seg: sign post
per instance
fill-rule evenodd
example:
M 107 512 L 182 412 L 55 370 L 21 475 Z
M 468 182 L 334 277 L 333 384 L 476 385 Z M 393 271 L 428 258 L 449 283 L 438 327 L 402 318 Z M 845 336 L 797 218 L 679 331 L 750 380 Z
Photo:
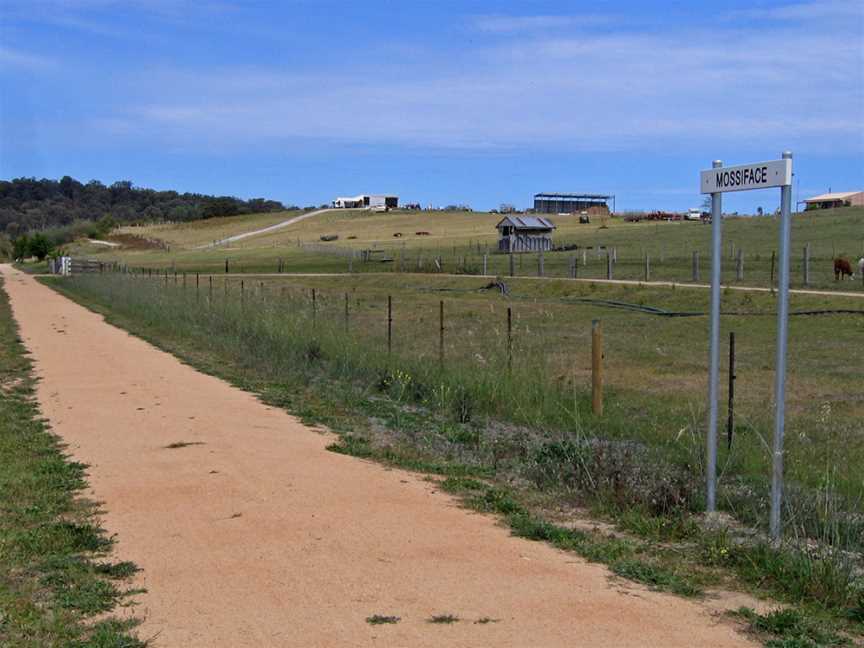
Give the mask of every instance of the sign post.
M 718 401 L 719 391 L 719 347 L 720 325 L 720 300 L 722 233 L 722 191 L 713 191 L 711 195 L 712 234 L 711 298 L 709 351 L 708 424 L 706 439 L 706 470 L 707 474 L 706 495 L 706 508 L 708 512 L 716 512 L 716 480 Z M 712 165 L 713 169 L 722 168 L 722 161 L 716 159 Z
M 791 228 L 792 153 L 786 150 L 782 155 L 782 159 L 733 167 L 722 167 L 721 161 L 714 161 L 712 169 L 700 172 L 700 192 L 711 195 L 712 209 L 712 265 L 708 411 L 707 448 L 706 509 L 710 512 L 716 511 L 717 415 L 719 380 L 719 340 L 720 306 L 722 193 L 776 187 L 781 187 L 780 268 L 778 296 L 777 342 L 775 380 L 775 420 L 772 453 L 772 493 L 770 519 L 770 531 L 772 539 L 779 540 L 781 529 L 781 507 L 783 480 L 783 440 L 785 429 L 785 385 L 788 320 L 789 256 Z

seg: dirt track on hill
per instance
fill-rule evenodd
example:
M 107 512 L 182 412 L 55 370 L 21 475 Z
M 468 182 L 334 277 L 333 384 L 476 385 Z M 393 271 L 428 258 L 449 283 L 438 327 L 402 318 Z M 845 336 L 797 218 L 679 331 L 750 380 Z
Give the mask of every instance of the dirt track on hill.
M 135 561 L 143 570 L 136 580 L 149 591 L 138 598 L 142 638 L 153 638 L 152 646 L 316 646 L 504 646 L 533 647 L 574 646 L 709 646 L 718 648 L 754 645 L 729 622 L 713 615 L 709 606 L 610 580 L 608 570 L 540 543 L 514 538 L 491 517 L 470 513 L 421 477 L 324 450 L 333 437 L 310 430 L 292 417 L 211 376 L 204 375 L 5 265 L 0 266 L 24 342 L 35 359 L 42 410 L 76 459 L 90 464 L 90 495 L 104 503 L 106 529 L 117 536 L 116 558 Z M 375 614 L 400 616 L 396 625 L 369 625 L 365 619 Z M 430 616 L 450 613 L 462 619 L 450 625 L 428 623 Z M 178 442 L 197 444 L 171 449 L 165 447 Z

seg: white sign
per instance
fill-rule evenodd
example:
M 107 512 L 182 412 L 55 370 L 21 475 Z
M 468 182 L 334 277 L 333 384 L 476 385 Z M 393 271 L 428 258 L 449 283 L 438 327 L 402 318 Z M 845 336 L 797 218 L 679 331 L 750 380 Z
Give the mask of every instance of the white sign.
M 783 159 L 730 167 L 720 167 L 702 171 L 700 175 L 700 193 L 707 194 L 749 190 L 792 185 L 792 159 Z

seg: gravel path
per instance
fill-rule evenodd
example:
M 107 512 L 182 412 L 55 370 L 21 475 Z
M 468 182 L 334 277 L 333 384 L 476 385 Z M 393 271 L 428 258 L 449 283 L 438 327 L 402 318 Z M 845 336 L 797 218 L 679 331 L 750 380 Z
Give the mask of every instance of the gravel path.
M 104 503 L 104 525 L 117 539 L 116 558 L 135 561 L 142 569 L 136 584 L 148 589 L 133 612 L 145 618 L 140 634 L 155 646 L 264 646 L 559 647 L 588 646 L 739 647 L 755 645 L 708 605 L 612 580 L 605 568 L 540 543 L 514 538 L 491 517 L 468 512 L 423 477 L 324 450 L 333 436 L 307 428 L 296 419 L 136 338 L 7 265 L 0 267 L 25 344 L 32 353 L 39 378 L 38 396 L 43 412 L 76 459 L 89 464 L 90 496 Z M 396 625 L 370 625 L 365 618 L 375 614 L 400 616 Z M 455 614 L 461 620 L 447 626 L 427 621 L 438 614 Z M 166 446 L 180 442 L 195 444 L 171 449 Z

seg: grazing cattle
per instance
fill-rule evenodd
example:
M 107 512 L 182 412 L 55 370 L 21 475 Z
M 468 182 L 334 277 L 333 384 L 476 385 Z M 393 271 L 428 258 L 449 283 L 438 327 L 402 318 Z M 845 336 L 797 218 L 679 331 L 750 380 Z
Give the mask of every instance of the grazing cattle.
M 834 259 L 834 269 L 835 281 L 839 281 L 847 276 L 853 277 L 853 270 L 850 261 L 845 258 L 839 257 Z
M 414 233 L 417 236 L 429 236 L 430 234 L 430 232 L 426 231 L 419 231 Z
M 403 236 L 404 235 L 400 232 L 398 232 L 393 234 L 393 237 L 397 237 L 398 238 Z

